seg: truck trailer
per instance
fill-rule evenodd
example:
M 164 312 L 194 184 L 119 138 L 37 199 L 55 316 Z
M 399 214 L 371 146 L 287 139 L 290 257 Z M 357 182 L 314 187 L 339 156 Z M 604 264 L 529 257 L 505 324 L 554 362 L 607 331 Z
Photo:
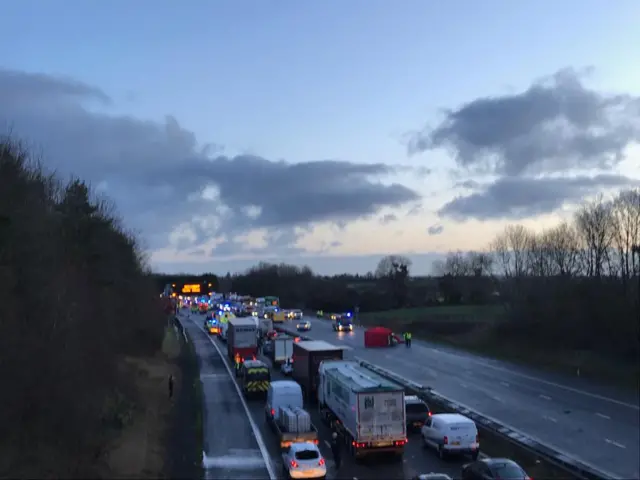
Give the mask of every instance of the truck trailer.
M 284 363 L 293 356 L 294 337 L 286 336 L 282 336 L 276 337 L 272 340 L 273 344 L 273 354 L 272 363 L 275 365 L 280 365 Z
M 293 365 L 292 377 L 294 381 L 298 382 L 302 388 L 303 394 L 308 402 L 314 402 L 317 400 L 318 370 L 320 363 L 324 360 L 343 360 L 343 349 L 327 342 L 319 341 L 301 341 L 293 343 L 293 355 L 292 359 Z
M 227 350 L 229 357 L 233 360 L 236 355 L 239 355 L 240 359 L 255 359 L 258 353 L 257 340 L 257 328 L 255 322 L 250 318 L 239 318 L 235 317 L 229 319 L 226 331 L 227 343 Z
M 392 453 L 400 460 L 404 453 L 404 447 L 407 442 L 406 419 L 404 388 L 381 377 L 352 361 L 324 361 L 320 364 L 319 372 L 318 400 L 320 413 L 323 420 L 341 434 L 349 451 L 354 458 L 359 458 L 380 453 Z

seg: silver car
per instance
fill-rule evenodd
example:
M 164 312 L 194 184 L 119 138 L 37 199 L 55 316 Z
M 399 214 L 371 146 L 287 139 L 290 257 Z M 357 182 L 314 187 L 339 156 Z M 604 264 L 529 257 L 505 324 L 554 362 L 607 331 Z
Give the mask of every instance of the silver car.
M 295 479 L 316 479 L 325 478 L 327 474 L 326 463 L 317 445 L 313 443 L 292 443 L 283 455 L 283 467 L 286 478 Z

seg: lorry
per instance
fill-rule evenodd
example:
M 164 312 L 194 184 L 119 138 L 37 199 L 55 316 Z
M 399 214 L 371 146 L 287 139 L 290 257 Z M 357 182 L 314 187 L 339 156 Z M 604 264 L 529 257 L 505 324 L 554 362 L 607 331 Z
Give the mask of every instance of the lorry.
M 294 338 L 292 337 L 282 335 L 284 336 L 276 337 L 272 340 L 273 344 L 273 355 L 272 360 L 273 364 L 278 365 L 284 363 L 293 356 L 293 352 Z
M 317 400 L 318 370 L 320 363 L 324 360 L 343 360 L 343 349 L 340 347 L 321 340 L 309 340 L 307 341 L 298 341 L 293 343 L 293 354 L 292 359 L 293 365 L 292 378 L 301 385 L 304 396 L 310 402 Z
M 370 455 L 382 453 L 391 453 L 401 460 L 407 442 L 406 413 L 404 388 L 372 372 L 353 361 L 324 360 L 320 365 L 319 370 L 318 401 L 321 418 L 342 436 L 352 456 L 357 459 Z
M 267 336 L 267 334 L 271 331 L 273 331 L 273 321 L 269 318 L 258 318 L 258 325 L 259 335 L 263 337 Z
M 240 359 L 251 358 L 255 359 L 258 353 L 257 338 L 257 328 L 255 322 L 250 318 L 231 318 L 228 322 L 228 326 L 226 331 L 227 343 L 227 350 L 229 357 L 233 360 L 236 355 L 239 355 Z

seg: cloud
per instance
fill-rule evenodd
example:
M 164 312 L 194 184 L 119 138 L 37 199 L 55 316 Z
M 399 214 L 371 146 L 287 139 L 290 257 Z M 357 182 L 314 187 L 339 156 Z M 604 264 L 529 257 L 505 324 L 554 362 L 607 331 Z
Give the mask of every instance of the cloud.
M 297 163 L 270 160 L 254 155 L 225 156 L 213 154 L 220 149 L 212 144 L 202 144 L 173 117 L 168 116 L 161 122 L 143 120 L 109 111 L 113 101 L 99 88 L 72 80 L 39 74 L 0 70 L 0 126 L 44 153 L 43 162 L 63 175 L 76 174 L 93 182 L 116 201 L 127 223 L 143 233 L 151 247 L 165 246 L 173 231 L 172 244 L 183 249 L 223 236 L 223 242 L 216 247 L 216 255 L 235 250 L 234 238 L 241 233 L 264 228 L 270 236 L 265 248 L 279 249 L 283 243 L 291 247 L 294 237 L 277 238 L 278 231 L 325 221 L 343 223 L 373 215 L 385 207 L 396 207 L 421 199 L 416 192 L 400 184 L 384 182 L 385 178 L 401 169 L 380 163 L 360 164 L 335 160 L 320 160 Z
M 566 204 L 572 202 L 578 202 L 587 195 L 598 193 L 606 188 L 620 188 L 640 184 L 640 181 L 631 179 L 620 175 L 599 175 L 592 177 L 582 176 L 558 178 L 530 178 L 506 177 L 484 186 L 482 190 L 467 196 L 459 196 L 447 203 L 439 209 L 438 214 L 442 217 L 449 217 L 456 220 L 464 220 L 468 218 L 473 218 L 481 220 L 496 219 L 519 219 L 554 211 Z
M 382 217 L 379 220 L 381 224 L 386 225 L 398 220 L 398 219 L 397 215 L 393 214 L 387 214 Z
M 444 148 L 451 152 L 458 166 L 467 169 L 477 169 L 501 175 L 513 176 L 564 171 L 577 168 L 612 168 L 622 160 L 625 147 L 640 140 L 640 97 L 608 94 L 589 89 L 583 85 L 582 76 L 572 69 L 564 69 L 551 76 L 535 83 L 525 91 L 515 94 L 480 98 L 445 112 L 445 118 L 434 128 L 428 128 L 414 135 L 410 142 L 410 154 Z
M 440 224 L 436 224 L 429 227 L 428 227 L 427 231 L 429 235 L 433 235 L 432 236 L 441 234 L 444 230 L 444 226 Z

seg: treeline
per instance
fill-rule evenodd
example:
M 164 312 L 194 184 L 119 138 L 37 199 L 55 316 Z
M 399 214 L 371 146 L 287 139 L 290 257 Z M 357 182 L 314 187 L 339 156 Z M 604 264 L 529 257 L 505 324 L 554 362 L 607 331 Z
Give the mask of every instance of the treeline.
M 98 476 L 105 447 L 111 436 L 122 426 L 134 401 L 130 380 L 117 372 L 121 357 L 151 354 L 161 348 L 165 319 L 142 253 L 133 235 L 124 230 L 107 201 L 93 199 L 89 188 L 83 181 L 75 179 L 64 185 L 33 162 L 20 146 L 7 140 L 0 140 L 0 378 L 2 383 L 0 399 L 0 478 L 85 478 Z
M 450 253 L 445 260 L 434 265 L 435 273 L 440 277 L 443 299 L 450 303 L 500 302 L 507 307 L 507 321 L 498 325 L 496 335 L 503 339 L 553 351 L 558 348 L 576 351 L 595 351 L 607 356 L 614 356 L 637 362 L 640 349 L 640 189 L 623 191 L 611 201 L 600 198 L 584 204 L 575 215 L 573 220 L 539 232 L 532 231 L 520 225 L 509 225 L 491 244 L 486 252 Z

